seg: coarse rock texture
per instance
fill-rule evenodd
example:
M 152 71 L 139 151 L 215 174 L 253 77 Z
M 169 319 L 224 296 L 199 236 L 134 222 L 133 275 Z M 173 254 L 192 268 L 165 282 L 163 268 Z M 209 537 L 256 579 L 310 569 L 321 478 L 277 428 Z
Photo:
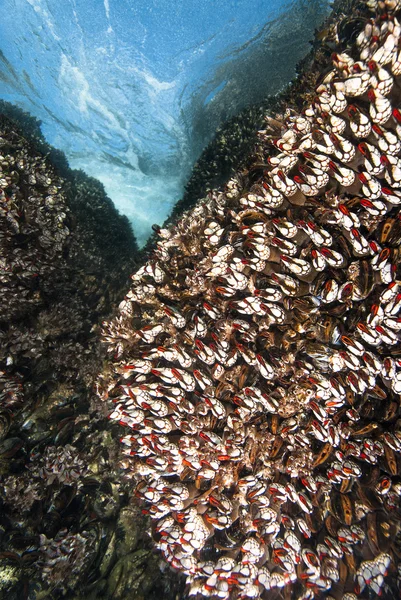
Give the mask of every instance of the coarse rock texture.
M 98 326 L 120 301 L 130 273 L 136 268 L 137 245 L 127 219 L 119 215 L 99 182 L 80 172 L 70 170 L 64 156 L 44 143 L 37 121 L 6 103 L 0 104 L 0 598 L 16 599 L 53 598 L 99 598 L 101 593 L 120 599 L 126 598 L 125 585 L 118 574 L 119 564 L 129 555 L 136 566 L 129 573 L 136 583 L 133 599 L 160 586 L 159 560 L 151 554 L 140 511 L 132 507 L 118 469 L 117 445 L 113 430 L 93 390 L 94 379 L 105 359 L 98 338 Z M 168 581 L 162 584 L 168 590 Z
M 122 467 L 151 518 L 154 541 L 172 568 L 186 575 L 188 593 L 195 598 L 318 598 L 399 598 L 401 583 L 401 491 L 400 346 L 401 274 L 400 270 L 401 206 L 401 34 L 399 1 L 372 1 L 356 4 L 347 21 L 330 26 L 324 37 L 336 46 L 326 70 L 313 90 L 304 88 L 302 112 L 291 107 L 277 116 L 268 115 L 247 165 L 221 189 L 212 192 L 171 226 L 158 230 L 159 240 L 148 262 L 137 271 L 117 317 L 104 324 L 103 337 L 113 362 L 110 372 L 99 377 L 98 393 L 111 407 L 111 419 L 124 426 Z

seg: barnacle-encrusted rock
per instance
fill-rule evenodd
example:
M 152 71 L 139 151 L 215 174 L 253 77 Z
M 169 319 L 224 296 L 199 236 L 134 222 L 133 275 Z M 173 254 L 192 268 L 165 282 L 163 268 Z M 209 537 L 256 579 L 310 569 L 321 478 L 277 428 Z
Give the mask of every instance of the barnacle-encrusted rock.
M 137 246 L 126 218 L 119 216 L 99 183 L 79 172 L 70 172 L 63 156 L 45 145 L 35 120 L 0 102 L 0 500 L 0 596 L 9 598 L 64 597 L 79 588 L 85 594 L 88 585 L 95 595 L 107 586 L 107 579 L 119 557 L 113 549 L 113 528 L 121 505 L 125 500 L 123 485 L 117 469 L 117 444 L 106 430 L 108 422 L 96 408 L 98 401 L 92 390 L 94 379 L 104 360 L 95 330 L 100 318 L 105 318 L 120 299 L 129 274 L 134 269 Z M 98 589 L 96 585 L 102 556 L 110 548 L 108 564 L 104 562 Z M 154 581 L 153 570 L 147 569 L 147 578 Z
M 274 598 L 282 587 L 291 598 L 335 597 L 350 600 L 384 592 L 386 598 L 398 598 L 400 585 L 401 363 L 399 359 L 401 292 L 400 262 L 401 144 L 400 81 L 401 69 L 399 1 L 370 1 L 358 12 L 357 30 L 348 49 L 335 48 L 331 67 L 302 111 L 267 117 L 249 167 L 230 180 L 222 191 L 214 191 L 172 227 L 158 230 L 160 240 L 148 263 L 133 275 L 133 284 L 115 319 L 105 323 L 103 337 L 114 360 L 114 370 L 99 381 L 99 394 L 114 405 L 110 418 L 124 426 L 122 465 L 151 518 L 156 545 L 173 568 L 186 574 L 190 596 L 220 598 Z M 330 35 L 340 43 L 338 32 L 334 27 Z

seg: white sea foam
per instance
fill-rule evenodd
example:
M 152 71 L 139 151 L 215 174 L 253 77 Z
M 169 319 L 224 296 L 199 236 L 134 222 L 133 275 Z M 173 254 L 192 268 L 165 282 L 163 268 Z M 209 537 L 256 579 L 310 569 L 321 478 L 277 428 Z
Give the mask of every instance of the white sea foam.
M 50 2 L 46 0 L 1 0 L 0 5 L 0 47 L 8 62 L 0 63 L 0 69 L 4 70 L 2 97 L 23 107 L 41 120 L 44 134 L 50 143 L 65 151 L 73 167 L 82 169 L 101 180 L 118 208 L 129 217 L 140 242 L 144 243 L 153 223 L 162 223 L 180 197 L 192 164 L 219 124 L 243 107 L 279 90 L 293 76 L 295 64 L 308 48 L 307 42 L 328 7 L 328 0 L 236 0 L 235 4 L 222 0 L 206 3 L 195 0 L 134 0 L 103 0 Z
M 109 0 L 104 0 L 104 6 L 107 20 L 111 19 L 110 18 L 110 9 Z
M 51 15 L 43 4 L 42 0 L 26 0 L 30 6 L 31 5 L 35 12 L 41 16 L 45 25 L 46 25 L 54 39 L 58 42 L 62 39 L 56 32 L 56 28 Z
M 98 160 L 80 158 L 69 160 L 72 168 L 81 168 L 90 175 L 100 180 L 103 184 L 108 195 L 112 198 L 117 208 L 121 213 L 126 215 L 131 222 L 136 233 L 139 246 L 143 246 L 151 233 L 153 224 L 163 222 L 170 211 L 173 204 L 179 199 L 182 192 L 182 186 L 177 178 L 166 175 L 158 177 L 145 175 L 139 170 L 132 170 Z

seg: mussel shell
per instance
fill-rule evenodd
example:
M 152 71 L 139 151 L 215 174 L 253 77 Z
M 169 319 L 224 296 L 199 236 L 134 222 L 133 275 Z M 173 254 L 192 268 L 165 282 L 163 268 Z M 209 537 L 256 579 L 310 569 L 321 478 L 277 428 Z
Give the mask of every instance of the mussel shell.
M 214 543 L 214 540 L 208 539 L 203 547 L 200 552 L 200 556 L 202 561 L 212 561 L 217 562 L 218 558 L 221 553 Z M 223 542 L 226 540 L 222 540 Z M 222 546 L 223 548 L 223 543 Z
M 323 523 L 323 517 L 321 507 L 314 507 L 312 513 L 307 513 L 303 515 L 308 527 L 312 533 L 316 534 L 322 527 Z
M 375 283 L 375 279 L 373 270 L 370 262 L 362 259 L 359 263 L 359 270 L 358 274 L 355 279 L 354 283 L 358 289 L 361 297 L 366 297 L 371 291 Z
M 333 447 L 330 443 L 326 443 L 317 455 L 313 464 L 314 467 L 320 466 L 326 462 L 332 454 L 333 452 Z
M 337 533 L 341 526 L 342 525 L 338 519 L 332 515 L 328 515 L 325 520 L 324 522 L 327 530 L 330 535 L 331 536 L 336 539 L 337 537 Z
M 379 385 L 375 385 L 373 388 L 366 390 L 366 396 L 370 398 L 373 398 L 379 400 L 384 400 L 388 397 L 386 393 Z M 375 407 L 375 413 L 377 408 L 379 412 L 381 408 L 380 404 L 378 407 Z
M 316 327 L 316 339 L 321 342 L 328 343 L 335 343 L 337 340 L 337 338 L 343 331 L 342 321 L 334 316 L 326 315 L 325 319 L 320 321 Z
M 363 469 L 362 474 L 358 481 L 358 484 L 363 487 L 369 486 L 373 489 L 377 482 L 380 476 L 381 472 L 378 466 L 371 465 L 368 470 Z
M 0 552 L 0 561 L 3 562 L 3 561 L 9 564 L 16 565 L 14 566 L 19 566 L 20 564 L 20 556 L 18 553 L 10 551 L 2 551 L 4 552 Z
M 348 570 L 349 574 L 352 575 L 356 573 L 357 567 L 354 553 L 350 553 L 346 553 L 345 552 L 344 557 Z
M 42 553 L 37 550 L 29 550 L 22 553 L 21 558 L 21 565 L 26 567 L 31 566 L 36 563 L 42 558 Z
M 51 427 L 49 423 L 43 418 L 39 416 L 34 414 L 25 419 L 21 427 L 21 430 L 24 434 L 24 438 L 27 434 L 29 437 L 29 442 L 30 446 L 43 442 L 51 439 Z
M 0 411 L 0 441 L 2 441 L 7 435 L 10 429 L 12 421 L 12 417 L 11 413 L 7 410 L 4 410 Z
M 339 252 L 342 254 L 345 263 L 342 268 L 346 268 L 346 265 L 354 258 L 351 252 L 349 243 L 348 242 L 343 235 L 340 235 L 336 237 L 336 244 L 337 242 Z
M 93 477 L 84 477 L 82 478 L 81 479 L 81 484 L 80 491 L 84 494 L 94 495 L 101 484 L 101 481 Z
M 67 417 L 60 422 L 58 426 L 58 432 L 55 437 L 54 440 L 55 445 L 63 445 L 71 443 L 75 425 L 75 417 Z
M 39 531 L 45 533 L 46 537 L 51 538 L 55 536 L 57 532 L 60 528 L 62 523 L 62 518 L 59 512 L 55 510 L 49 510 L 43 517 Z
M 374 410 L 374 406 L 373 403 L 366 398 L 361 403 L 358 407 L 358 412 L 361 420 L 372 418 Z
M 393 542 L 396 530 L 395 526 L 390 520 L 388 515 L 382 511 L 378 512 L 372 512 L 367 515 L 367 538 L 370 549 L 375 555 L 379 554 L 381 552 L 388 552 Z
M 332 316 L 341 318 L 348 310 L 348 306 L 344 303 L 330 303 L 329 305 L 325 305 L 321 307 L 320 312 L 323 314 L 327 314 Z
M 335 598 L 343 598 L 345 587 L 347 583 L 349 572 L 349 568 L 346 560 L 344 555 L 343 560 L 339 559 L 337 562 L 337 566 L 339 575 L 338 577 L 338 581 L 334 582 L 333 583 L 330 590 L 330 597 Z
M 355 515 L 353 502 L 351 498 L 348 494 L 343 494 L 338 492 L 333 489 L 331 495 L 328 505 L 329 513 L 338 519 L 342 524 L 350 526 L 355 520 Z
M 400 466 L 400 461 L 399 457 L 396 452 L 386 444 L 384 446 L 384 456 L 380 457 L 379 464 L 385 472 L 394 476 L 399 475 L 401 471 Z
M 348 479 L 343 479 L 340 485 L 339 490 L 341 494 L 346 494 L 350 492 L 353 486 L 354 482 L 353 478 L 346 478 Z
M 232 549 L 240 548 L 245 538 L 245 536 L 241 528 L 240 523 L 240 519 L 236 519 L 228 529 L 222 530 L 215 530 L 215 545 L 216 547 Z
M 8 537 L 6 542 L 7 546 L 17 552 L 37 549 L 39 545 L 39 536 L 31 535 L 24 535 L 17 531 L 12 533 Z
M 23 440 L 17 437 L 12 437 L 6 439 L 0 443 L 0 460 L 5 460 L 13 457 L 23 448 L 24 444 Z
M 77 490 L 75 486 L 64 485 L 58 493 L 53 502 L 56 511 L 61 512 L 67 509 L 76 496 Z
M 351 45 L 355 43 L 359 33 L 363 30 L 366 22 L 366 18 L 360 17 L 345 17 L 337 24 L 337 35 L 339 40 L 342 44 L 347 43 L 345 44 Z
M 98 569 L 102 562 L 109 545 L 115 538 L 111 533 L 111 529 L 107 529 L 97 522 L 93 522 L 86 527 L 83 534 L 87 536 L 92 540 L 90 556 L 90 560 L 88 562 L 87 569 L 90 573 L 89 576 L 88 583 L 92 583 L 92 580 L 96 577 Z M 114 551 L 114 546 L 113 542 L 109 550 Z
M 382 503 L 378 496 L 374 490 L 367 486 L 363 486 L 358 483 L 356 486 L 356 492 L 358 497 L 362 504 L 368 508 L 369 510 L 374 511 L 380 509 L 382 505 Z
M 270 452 L 270 458 L 277 458 L 281 453 L 282 448 L 283 450 L 283 441 L 284 441 L 281 436 L 277 435 L 276 435 L 272 446 Z
M 398 246 L 401 242 L 401 222 L 399 217 L 397 218 L 389 217 L 381 223 L 379 228 L 380 236 L 380 243 L 382 244 Z
M 109 482 L 104 482 L 98 489 L 96 493 L 95 497 L 93 501 L 93 509 L 95 513 L 101 520 L 110 518 L 116 514 L 118 510 L 119 506 L 119 502 L 118 498 L 113 492 L 113 488 Z
M 399 404 L 397 401 L 388 399 L 389 400 L 383 400 L 374 412 L 377 416 L 378 420 L 383 421 L 387 423 L 392 422 L 399 416 Z

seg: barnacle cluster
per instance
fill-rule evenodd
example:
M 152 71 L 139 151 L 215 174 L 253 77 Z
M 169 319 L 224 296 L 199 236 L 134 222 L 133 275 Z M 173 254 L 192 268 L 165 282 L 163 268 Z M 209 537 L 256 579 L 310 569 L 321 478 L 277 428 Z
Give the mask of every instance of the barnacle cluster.
M 39 464 L 35 466 L 38 471 L 40 476 L 46 483 L 46 485 L 50 485 L 56 480 L 62 483 L 71 484 L 76 483 L 78 487 L 82 486 L 84 478 L 88 475 L 88 467 L 85 463 L 84 459 L 77 452 L 75 448 L 68 444 L 62 447 L 62 448 L 47 446 L 44 452 L 36 458 Z M 32 463 L 35 464 L 35 456 Z
M 401 320 L 400 240 L 401 166 L 401 122 L 400 101 L 401 49 L 400 3 L 396 0 L 369 0 L 359 17 L 356 39 L 346 50 L 333 53 L 331 67 L 300 114 L 294 111 L 266 119 L 251 166 L 229 181 L 222 191 L 214 191 L 170 228 L 159 229 L 159 242 L 150 260 L 132 276 L 133 284 L 115 319 L 104 323 L 103 337 L 114 360 L 113 370 L 99 381 L 99 394 L 114 405 L 109 418 L 124 426 L 122 464 L 151 518 L 154 541 L 171 567 L 186 574 L 189 596 L 220 598 L 271 598 L 283 587 L 288 598 L 307 599 L 323 597 L 350 600 L 384 592 L 386 598 L 400 597 L 401 362 L 399 357 Z
M 42 576 L 53 586 L 61 587 L 67 576 L 69 585 L 72 588 L 75 583 L 80 581 L 82 572 L 93 559 L 96 550 L 97 536 L 94 530 L 76 534 L 68 532 L 66 529 L 61 529 L 52 540 L 48 540 L 45 535 L 40 535 L 40 545 L 42 556 Z
M 64 197 L 60 192 L 60 182 L 58 178 L 53 179 L 48 171 L 45 159 L 41 156 L 30 155 L 26 150 L 26 146 L 17 132 L 10 132 L 8 136 L 3 134 L 0 140 L 0 216 L 2 224 L 0 236 L 2 300 L 0 310 L 0 319 L 12 319 L 19 317 L 36 308 L 43 300 L 38 292 L 37 280 L 49 278 L 55 269 L 69 233 L 66 221 L 67 217 Z

